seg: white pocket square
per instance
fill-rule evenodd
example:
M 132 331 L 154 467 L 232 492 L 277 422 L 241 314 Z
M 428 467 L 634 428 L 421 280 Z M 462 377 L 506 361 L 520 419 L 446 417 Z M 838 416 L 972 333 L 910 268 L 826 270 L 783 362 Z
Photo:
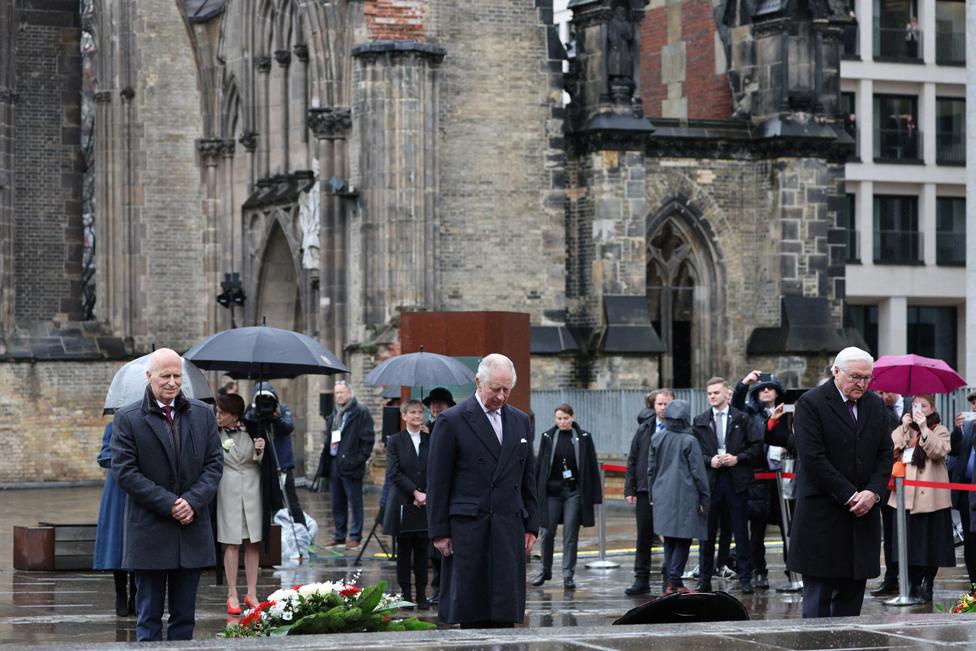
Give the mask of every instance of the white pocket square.
M 524 438 L 523 437 L 520 441 L 520 443 L 527 443 L 527 440 Z

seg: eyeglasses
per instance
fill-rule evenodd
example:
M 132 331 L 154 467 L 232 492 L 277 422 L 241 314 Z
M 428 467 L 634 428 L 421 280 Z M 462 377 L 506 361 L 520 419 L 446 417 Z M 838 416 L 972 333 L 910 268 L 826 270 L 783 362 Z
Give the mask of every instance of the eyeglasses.
M 869 383 L 872 379 L 872 375 L 858 375 L 849 373 L 846 369 L 841 368 L 840 370 L 853 382 L 857 384 L 862 383 Z

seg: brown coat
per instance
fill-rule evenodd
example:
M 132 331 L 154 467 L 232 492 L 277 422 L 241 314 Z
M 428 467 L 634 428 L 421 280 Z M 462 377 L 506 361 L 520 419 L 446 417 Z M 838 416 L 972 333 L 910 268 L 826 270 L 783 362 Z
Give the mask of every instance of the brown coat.
M 928 434 L 924 443 L 918 442 L 925 451 L 927 458 L 924 468 L 920 471 L 913 463 L 906 466 L 906 480 L 912 480 L 938 482 L 948 482 L 949 478 L 945 458 L 950 448 L 950 434 L 944 425 L 938 424 Z M 923 487 L 905 486 L 906 510 L 912 513 L 926 513 L 951 508 L 950 490 Z M 891 434 L 896 459 L 900 459 L 903 451 L 910 441 L 910 434 L 900 424 Z M 892 491 L 888 502 L 889 506 L 896 508 L 896 494 Z

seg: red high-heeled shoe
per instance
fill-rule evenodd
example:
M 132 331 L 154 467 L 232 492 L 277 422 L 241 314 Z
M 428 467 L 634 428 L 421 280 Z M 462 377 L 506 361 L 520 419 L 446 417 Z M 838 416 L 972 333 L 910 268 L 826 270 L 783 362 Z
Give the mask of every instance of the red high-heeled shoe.
M 245 609 L 254 609 L 259 605 L 255 603 L 250 600 L 248 596 L 244 596 L 244 605 Z
M 233 615 L 239 615 L 243 612 L 240 606 L 234 607 L 231 604 L 231 599 L 228 597 L 226 605 L 226 609 L 228 614 Z

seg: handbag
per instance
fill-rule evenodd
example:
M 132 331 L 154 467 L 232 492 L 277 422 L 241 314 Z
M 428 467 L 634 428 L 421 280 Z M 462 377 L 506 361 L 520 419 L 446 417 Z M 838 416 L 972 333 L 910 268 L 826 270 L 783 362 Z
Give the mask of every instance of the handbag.
M 428 530 L 426 507 L 418 507 L 412 504 L 401 505 L 400 518 L 400 533 L 424 533 Z

